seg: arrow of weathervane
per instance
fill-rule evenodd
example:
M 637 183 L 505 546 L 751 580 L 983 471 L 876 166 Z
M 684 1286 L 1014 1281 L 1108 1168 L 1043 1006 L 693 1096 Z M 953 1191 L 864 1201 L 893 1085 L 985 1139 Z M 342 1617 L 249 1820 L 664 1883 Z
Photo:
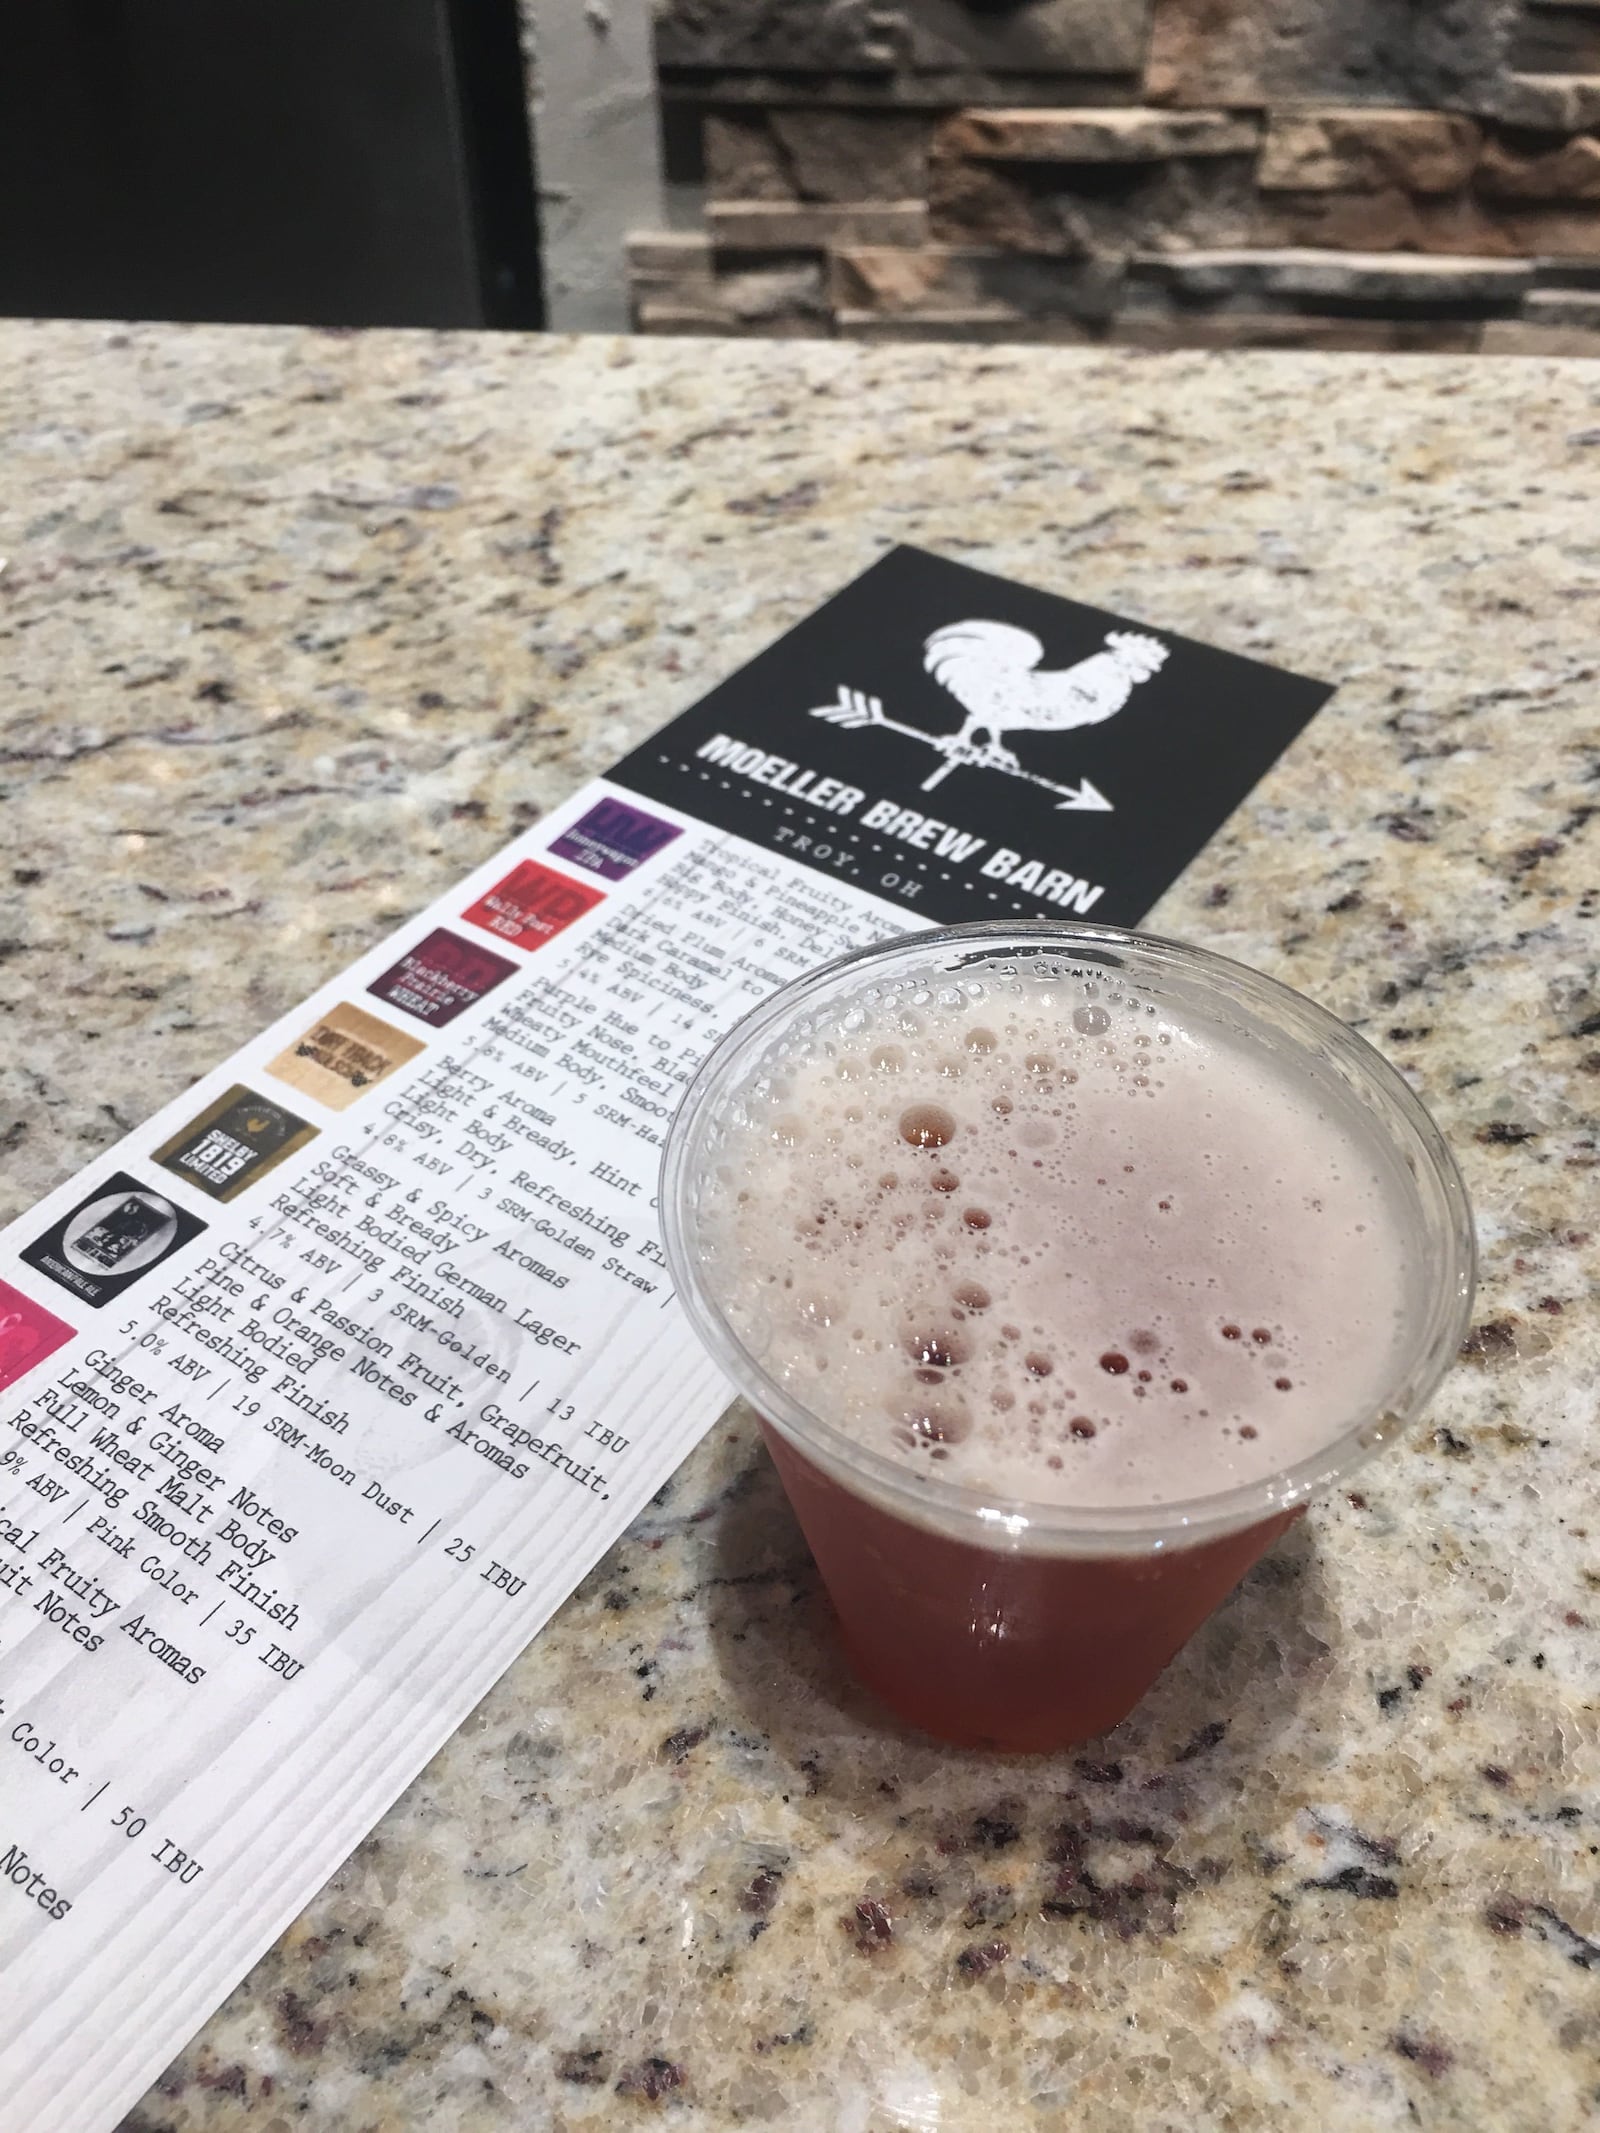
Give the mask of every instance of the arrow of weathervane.
M 891 731 L 928 745 L 945 759 L 920 785 L 921 792 L 933 791 L 953 770 L 963 766 L 996 768 L 1059 796 L 1057 811 L 1113 811 L 1113 804 L 1085 777 L 1076 789 L 1028 771 L 985 762 L 980 753 L 961 747 L 956 736 L 936 736 L 885 715 L 880 699 L 841 684 L 837 703 L 813 708 L 808 714 L 849 731 L 877 728 Z

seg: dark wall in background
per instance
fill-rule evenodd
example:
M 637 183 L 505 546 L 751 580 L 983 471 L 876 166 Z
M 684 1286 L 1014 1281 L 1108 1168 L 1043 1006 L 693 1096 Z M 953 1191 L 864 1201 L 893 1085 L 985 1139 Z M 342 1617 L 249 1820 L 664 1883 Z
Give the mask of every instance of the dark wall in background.
M 536 326 L 541 322 L 537 216 L 514 0 L 0 0 L 0 314 L 273 321 L 336 325 Z

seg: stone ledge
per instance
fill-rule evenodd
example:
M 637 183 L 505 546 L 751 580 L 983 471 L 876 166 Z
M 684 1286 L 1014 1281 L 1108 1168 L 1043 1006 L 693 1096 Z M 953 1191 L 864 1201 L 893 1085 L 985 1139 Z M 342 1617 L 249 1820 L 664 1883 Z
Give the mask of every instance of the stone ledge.
M 1527 322 L 1550 326 L 1582 327 L 1600 331 L 1600 288 L 1583 289 L 1535 288 L 1523 300 L 1522 316 Z
M 1146 107 L 1125 109 L 967 109 L 950 119 L 934 137 L 933 152 L 942 157 L 994 161 L 1074 163 L 1163 161 L 1171 158 L 1248 154 L 1257 147 L 1261 133 L 1259 120 L 1226 112 L 1178 112 Z
M 1040 343 L 1054 345 L 1103 345 L 1106 330 L 1068 319 L 998 318 L 987 311 L 931 311 L 912 316 L 888 315 L 871 310 L 840 309 L 835 315 L 835 329 L 839 337 L 862 341 L 917 342 Z
M 715 250 L 753 252 L 824 250 L 836 243 L 914 247 L 924 243 L 928 233 L 927 206 L 920 199 L 895 202 L 831 204 L 767 202 L 715 202 L 706 207 L 707 230 Z
M 1133 277 L 1199 303 L 1250 293 L 1284 298 L 1429 303 L 1515 303 L 1534 284 L 1535 268 L 1531 260 L 1462 256 L 1318 251 L 1299 247 L 1276 250 L 1225 249 L 1179 253 L 1142 252 L 1130 265 Z
M 1167 319 L 1120 317 L 1112 323 L 1108 338 L 1116 345 L 1154 350 L 1255 348 L 1387 352 L 1476 352 L 1485 333 L 1499 323 L 1468 320 L 1354 318 L 1299 312 L 1238 313 Z
M 640 301 L 635 308 L 635 330 L 642 334 L 720 337 L 799 338 L 827 338 L 832 331 L 828 317 L 806 313 L 774 314 L 756 319 L 706 306 L 650 298 Z

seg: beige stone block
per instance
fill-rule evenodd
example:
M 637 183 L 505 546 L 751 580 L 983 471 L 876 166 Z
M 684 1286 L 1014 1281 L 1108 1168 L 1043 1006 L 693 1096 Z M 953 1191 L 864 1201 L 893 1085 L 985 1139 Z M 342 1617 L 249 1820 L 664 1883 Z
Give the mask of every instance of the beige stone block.
M 1483 349 L 1485 353 L 1511 355 L 1600 357 L 1600 328 L 1566 324 L 1550 324 L 1534 320 L 1513 319 L 1488 321 L 1483 330 Z
M 1261 134 L 1257 119 L 1225 112 L 1178 112 L 1146 107 L 1122 109 L 1086 108 L 1056 110 L 1020 108 L 966 110 L 955 115 L 934 135 L 933 152 L 936 156 L 1024 162 L 1147 162 L 1179 157 L 1251 154 Z
M 1476 122 L 1453 113 L 1344 109 L 1273 114 L 1268 123 L 1257 180 L 1264 191 L 1314 192 L 1329 191 L 1373 193 L 1393 189 L 1418 196 L 1455 193 L 1466 183 L 1478 156 L 1482 135 Z
M 700 232 L 647 231 L 631 234 L 627 242 L 627 261 L 630 286 L 636 294 L 673 292 L 685 296 L 691 291 L 709 296 L 713 277 L 713 257 L 709 237 Z
M 911 317 L 954 316 L 1034 320 L 1061 318 L 1093 323 L 1103 321 L 1115 308 L 1123 282 L 1121 266 L 1110 260 L 1056 258 L 1004 252 L 931 246 L 916 250 L 865 247 L 836 249 L 830 258 L 830 296 L 836 313 Z
M 1484 152 L 1474 180 L 1476 190 L 1489 198 L 1549 201 L 1572 200 L 1600 200 L 1600 138 L 1583 134 L 1541 154 L 1518 154 L 1499 141 L 1490 142 Z
M 928 237 L 927 209 L 921 200 L 853 204 L 794 204 L 779 202 L 723 202 L 710 204 L 705 212 L 710 239 L 717 251 L 761 252 L 823 250 L 835 244 L 918 245 Z
M 934 160 L 930 174 L 930 234 L 935 243 L 1076 257 L 1104 254 L 1120 256 L 1145 248 L 1231 245 L 1253 241 L 1261 210 L 1253 179 L 1252 156 L 1178 159 L 1154 164 L 1110 164 L 1082 174 L 1070 166 Z
M 1393 250 L 1516 257 L 1543 255 L 1584 259 L 1600 257 L 1600 205 L 1494 202 L 1471 192 L 1444 199 L 1426 199 L 1392 190 L 1374 194 L 1279 194 L 1262 196 L 1255 232 L 1256 241 L 1289 246 L 1365 251 Z

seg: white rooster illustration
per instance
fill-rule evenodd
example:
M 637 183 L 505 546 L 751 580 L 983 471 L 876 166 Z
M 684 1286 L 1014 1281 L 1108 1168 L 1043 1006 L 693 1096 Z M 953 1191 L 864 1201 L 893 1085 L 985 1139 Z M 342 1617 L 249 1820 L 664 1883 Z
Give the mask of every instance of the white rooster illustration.
M 895 732 L 935 750 L 942 759 L 919 789 L 931 792 L 958 767 L 999 770 L 1057 795 L 1060 810 L 1112 811 L 1112 804 L 1085 776 L 1075 788 L 1026 769 L 999 736 L 1010 729 L 1062 732 L 1108 719 L 1124 707 L 1136 685 L 1151 678 L 1166 662 L 1169 648 L 1154 638 L 1134 631 L 1109 631 L 1101 650 L 1064 669 L 1038 671 L 1045 647 L 1029 630 L 992 620 L 970 619 L 936 629 L 924 642 L 924 666 L 968 714 L 959 734 L 934 734 L 887 715 L 879 697 L 842 683 L 834 703 L 814 707 L 809 715 L 853 732 L 873 728 Z
M 924 666 L 967 712 L 965 725 L 947 746 L 953 760 L 1018 773 L 1022 766 L 999 737 L 1012 728 L 1059 732 L 1102 722 L 1122 709 L 1136 685 L 1156 674 L 1168 656 L 1167 647 L 1149 636 L 1127 631 L 1109 631 L 1103 649 L 1064 669 L 1039 671 L 1045 646 L 1024 628 L 988 620 L 970 620 L 940 628 L 925 641 Z

